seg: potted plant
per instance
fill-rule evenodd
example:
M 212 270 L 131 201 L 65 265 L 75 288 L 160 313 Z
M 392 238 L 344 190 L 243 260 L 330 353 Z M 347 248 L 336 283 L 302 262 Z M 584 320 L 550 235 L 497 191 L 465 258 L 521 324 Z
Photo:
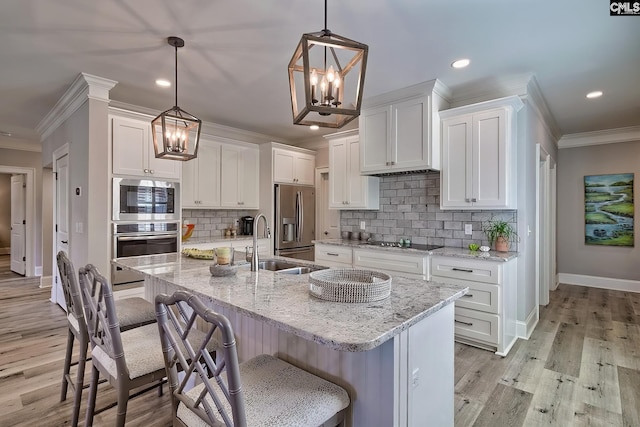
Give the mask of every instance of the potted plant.
M 509 242 L 513 240 L 517 240 L 518 236 L 516 231 L 511 224 L 504 220 L 498 219 L 494 219 L 493 217 L 486 222 L 482 224 L 482 230 L 487 237 L 490 243 L 495 244 L 495 251 L 507 252 L 509 248 Z

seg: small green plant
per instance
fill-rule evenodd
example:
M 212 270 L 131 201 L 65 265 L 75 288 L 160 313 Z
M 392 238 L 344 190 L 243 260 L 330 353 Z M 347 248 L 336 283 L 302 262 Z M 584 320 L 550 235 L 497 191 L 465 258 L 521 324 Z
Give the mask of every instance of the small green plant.
M 499 219 L 494 219 L 492 216 L 487 222 L 483 223 L 481 228 L 483 232 L 487 237 L 490 243 L 494 243 L 499 237 L 501 237 L 508 241 L 520 240 L 519 239 L 516 231 L 511 224 L 506 221 Z

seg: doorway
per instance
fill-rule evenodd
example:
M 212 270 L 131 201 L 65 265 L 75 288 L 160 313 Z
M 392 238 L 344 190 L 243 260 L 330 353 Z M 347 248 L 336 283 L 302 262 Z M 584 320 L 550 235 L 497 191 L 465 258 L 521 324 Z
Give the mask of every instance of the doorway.
M 36 276 L 35 266 L 36 258 L 35 232 L 36 228 L 35 217 L 35 169 L 9 166 L 0 166 L 0 174 L 11 176 L 10 183 L 11 190 L 3 202 L 10 207 L 11 219 L 9 225 L 10 229 L 10 253 L 8 257 L 10 270 L 22 276 Z
M 53 171 L 55 179 L 53 187 L 53 221 L 54 225 L 53 232 L 53 264 L 52 275 L 53 277 L 51 295 L 51 301 L 58 304 L 66 310 L 66 305 L 62 288 L 62 284 L 57 267 L 57 263 L 56 256 L 59 251 L 64 251 L 71 257 L 69 250 L 71 246 L 69 239 L 70 235 L 69 230 L 69 164 L 69 146 L 67 143 L 53 153 Z
M 316 235 L 318 239 L 338 239 L 340 235 L 340 210 L 329 209 L 329 198 L 330 194 L 329 179 L 329 167 L 323 167 L 321 168 L 316 168 L 316 222 L 317 220 L 316 228 L 317 232 Z
M 537 143 L 536 148 L 537 167 L 536 172 L 536 279 L 538 305 L 549 305 L 549 292 L 558 286 L 555 279 L 556 273 L 555 227 L 556 219 L 555 180 L 556 172 L 555 163 L 551 157 L 541 145 Z

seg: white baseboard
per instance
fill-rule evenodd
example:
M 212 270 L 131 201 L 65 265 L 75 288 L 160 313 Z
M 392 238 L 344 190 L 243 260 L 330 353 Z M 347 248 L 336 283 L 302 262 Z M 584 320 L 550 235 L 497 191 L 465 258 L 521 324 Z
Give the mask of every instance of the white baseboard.
M 530 313 L 527 318 L 524 322 L 520 321 L 516 321 L 516 333 L 518 337 L 524 339 L 528 340 L 533 332 L 538 323 L 539 319 L 539 309 L 534 308 Z
M 41 276 L 40 287 L 41 288 L 48 288 L 52 287 L 53 280 L 53 276 Z
M 0 248 L 0 255 L 9 255 L 10 253 L 10 247 L 6 247 L 4 248 Z
M 559 273 L 559 282 L 564 284 L 577 285 L 622 291 L 640 293 L 640 281 L 634 280 L 620 279 L 592 276 L 563 273 Z

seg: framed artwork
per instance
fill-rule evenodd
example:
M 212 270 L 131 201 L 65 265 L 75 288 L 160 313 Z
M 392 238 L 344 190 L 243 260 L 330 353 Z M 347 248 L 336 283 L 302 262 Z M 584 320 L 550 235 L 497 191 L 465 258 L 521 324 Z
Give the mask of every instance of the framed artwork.
M 593 175 L 584 177 L 585 223 L 585 244 L 592 245 L 617 246 L 634 246 L 634 197 L 633 192 L 634 176 L 633 172 L 625 174 Z

